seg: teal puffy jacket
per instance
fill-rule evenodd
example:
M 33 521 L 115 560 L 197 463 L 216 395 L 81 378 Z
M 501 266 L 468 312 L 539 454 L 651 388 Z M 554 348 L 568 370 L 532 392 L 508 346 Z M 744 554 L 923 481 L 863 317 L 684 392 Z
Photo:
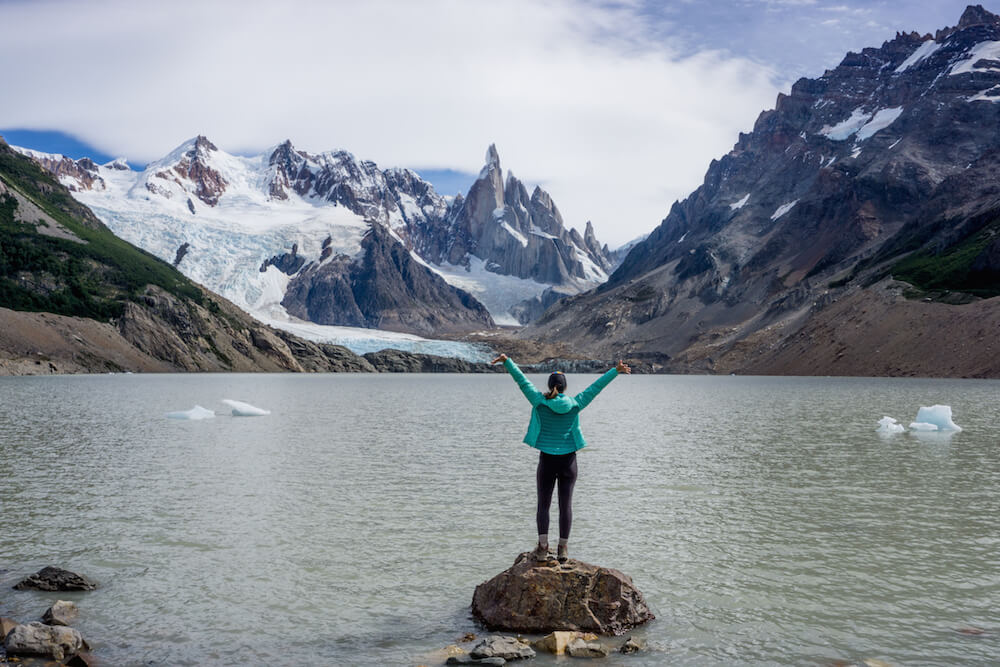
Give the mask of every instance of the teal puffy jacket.
M 511 375 L 524 395 L 533 406 L 529 426 L 523 442 L 548 454 L 569 454 L 582 448 L 587 445 L 579 428 L 579 413 L 619 374 L 614 367 L 573 398 L 560 393 L 554 399 L 547 399 L 527 378 L 514 362 L 509 358 L 504 361 L 504 366 Z

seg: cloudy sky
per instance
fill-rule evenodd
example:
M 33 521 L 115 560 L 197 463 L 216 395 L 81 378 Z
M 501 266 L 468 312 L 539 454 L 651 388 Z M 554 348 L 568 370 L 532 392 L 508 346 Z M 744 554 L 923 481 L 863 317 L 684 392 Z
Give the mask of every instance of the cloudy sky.
M 481 166 L 487 146 L 496 143 L 503 165 L 529 184 L 548 189 L 571 227 L 593 220 L 599 239 L 615 246 L 653 229 L 672 205 L 700 184 L 709 162 L 731 149 L 739 131 L 750 131 L 756 117 L 800 76 L 816 77 L 836 65 L 847 51 L 880 44 L 900 31 L 930 32 L 957 23 L 967 0 L 619 0 L 552 0 L 540 1 L 414 0 L 238 2 L 173 0 L 169 2 L 0 0 L 0 62 L 3 66 L 0 131 L 14 143 L 72 154 L 85 149 L 99 156 L 125 156 L 136 165 L 159 158 L 187 139 L 203 133 L 230 153 L 254 154 L 287 139 L 309 153 L 342 148 L 384 166 L 410 166 L 431 179 L 445 195 L 465 189 Z

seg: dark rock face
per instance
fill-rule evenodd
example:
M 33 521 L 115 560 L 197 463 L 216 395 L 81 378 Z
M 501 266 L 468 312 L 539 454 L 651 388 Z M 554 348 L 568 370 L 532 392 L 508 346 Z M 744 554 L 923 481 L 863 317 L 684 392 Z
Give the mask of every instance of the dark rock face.
M 172 265 L 176 268 L 184 258 L 187 254 L 190 249 L 190 244 L 187 242 L 183 242 L 178 248 L 175 255 L 175 258 Z
M 269 266 L 274 266 L 287 275 L 293 275 L 301 269 L 306 264 L 306 259 L 298 254 L 298 244 L 293 244 L 290 252 L 274 256 L 264 261 L 259 269 L 262 273 L 266 271 Z
M 97 589 L 97 584 L 83 576 L 57 567 L 47 566 L 15 585 L 14 588 L 18 590 L 25 590 L 32 589 L 46 591 L 88 591 Z
M 596 566 L 571 559 L 562 565 L 548 565 L 535 562 L 529 553 L 522 553 L 512 567 L 476 587 L 471 611 L 487 628 L 519 632 L 542 633 L 557 630 L 589 631 L 605 635 L 617 635 L 654 618 L 645 601 L 628 576 L 616 570 Z
M 466 331 L 494 328 L 495 324 L 486 309 L 468 293 L 449 285 L 439 276 L 417 262 L 403 246 L 381 225 L 373 224 L 362 242 L 362 256 L 356 260 L 343 255 L 305 267 L 290 282 L 282 305 L 294 316 L 321 324 L 369 327 L 421 334 Z
M 430 249 L 432 261 L 440 262 L 443 258 L 457 264 L 466 253 L 484 260 L 498 273 L 532 279 L 555 285 L 567 285 L 577 281 L 599 281 L 610 268 L 609 258 L 595 238 L 592 226 L 588 221 L 586 236 L 565 228 L 562 217 L 549 194 L 537 187 L 529 197 L 525 186 L 510 171 L 504 183 L 497 149 L 491 145 L 486 156 L 486 165 L 462 202 L 457 204 L 451 217 L 453 221 L 447 240 Z
M 631 251 L 606 284 L 582 297 L 562 300 L 523 334 L 546 341 L 574 340 L 582 352 L 604 357 L 659 355 L 672 360 L 673 370 L 710 370 L 721 356 L 744 347 L 754 350 L 785 344 L 801 326 L 844 295 L 863 289 L 894 271 L 896 264 L 910 252 L 942 257 L 984 231 L 985 222 L 1000 218 L 996 171 L 1000 166 L 1000 69 L 974 55 L 978 44 L 1000 41 L 1000 18 L 976 5 L 967 9 L 958 26 L 939 31 L 935 37 L 903 32 L 881 46 L 847 54 L 839 66 L 814 79 L 799 79 L 787 95 L 779 95 L 774 109 L 761 112 L 750 134 L 741 134 L 731 152 L 710 164 L 703 184 L 685 200 L 674 204 L 660 225 Z M 969 272 L 987 271 L 972 279 L 999 288 L 988 248 L 969 255 Z M 872 356 L 880 341 L 871 337 Z
M 469 373 L 504 372 L 502 366 L 496 366 L 485 363 L 472 363 L 460 359 L 424 354 L 416 354 L 394 349 L 385 349 L 375 352 L 367 353 L 362 356 L 377 372 L 402 373 Z

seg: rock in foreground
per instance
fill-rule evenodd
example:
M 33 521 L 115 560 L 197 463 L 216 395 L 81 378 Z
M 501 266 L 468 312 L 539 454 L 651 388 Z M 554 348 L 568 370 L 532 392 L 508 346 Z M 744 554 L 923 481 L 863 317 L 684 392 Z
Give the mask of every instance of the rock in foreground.
M 15 589 L 20 590 L 33 589 L 45 591 L 88 591 L 97 589 L 97 584 L 82 576 L 67 570 L 51 566 L 47 566 L 15 585 Z
M 632 583 L 631 578 L 617 570 L 601 567 L 571 559 L 564 564 L 536 563 L 529 553 L 521 553 L 512 567 L 476 587 L 472 605 L 473 615 L 490 629 L 529 633 L 546 633 L 557 630 L 589 631 L 604 635 L 617 635 L 654 618 L 641 593 Z
M 6 636 L 5 643 L 6 652 L 10 655 L 28 655 L 47 656 L 59 661 L 80 651 L 84 642 L 79 632 L 71 628 L 59 626 L 50 626 L 37 622 L 33 622 L 28 624 L 18 625 Z
M 52 626 L 70 626 L 78 614 L 78 609 L 73 602 L 59 600 L 48 609 L 43 615 L 42 619 L 43 623 Z

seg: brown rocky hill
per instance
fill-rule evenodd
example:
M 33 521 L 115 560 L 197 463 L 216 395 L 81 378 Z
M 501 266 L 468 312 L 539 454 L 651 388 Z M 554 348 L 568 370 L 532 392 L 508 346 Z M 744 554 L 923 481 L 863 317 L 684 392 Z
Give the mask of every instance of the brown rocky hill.
M 985 334 L 1000 312 L 1000 194 L 996 179 L 1000 150 L 1000 18 L 979 6 L 970 6 L 955 26 L 930 35 L 903 33 L 879 47 L 848 54 L 839 66 L 816 79 L 802 79 L 757 119 L 751 134 L 741 134 L 732 151 L 710 165 L 703 184 L 684 201 L 675 203 L 662 223 L 632 250 L 606 284 L 593 291 L 561 301 L 522 333 L 546 342 L 572 341 L 585 353 L 604 358 L 622 356 L 645 360 L 664 370 L 808 374 L 994 376 L 999 373 Z

